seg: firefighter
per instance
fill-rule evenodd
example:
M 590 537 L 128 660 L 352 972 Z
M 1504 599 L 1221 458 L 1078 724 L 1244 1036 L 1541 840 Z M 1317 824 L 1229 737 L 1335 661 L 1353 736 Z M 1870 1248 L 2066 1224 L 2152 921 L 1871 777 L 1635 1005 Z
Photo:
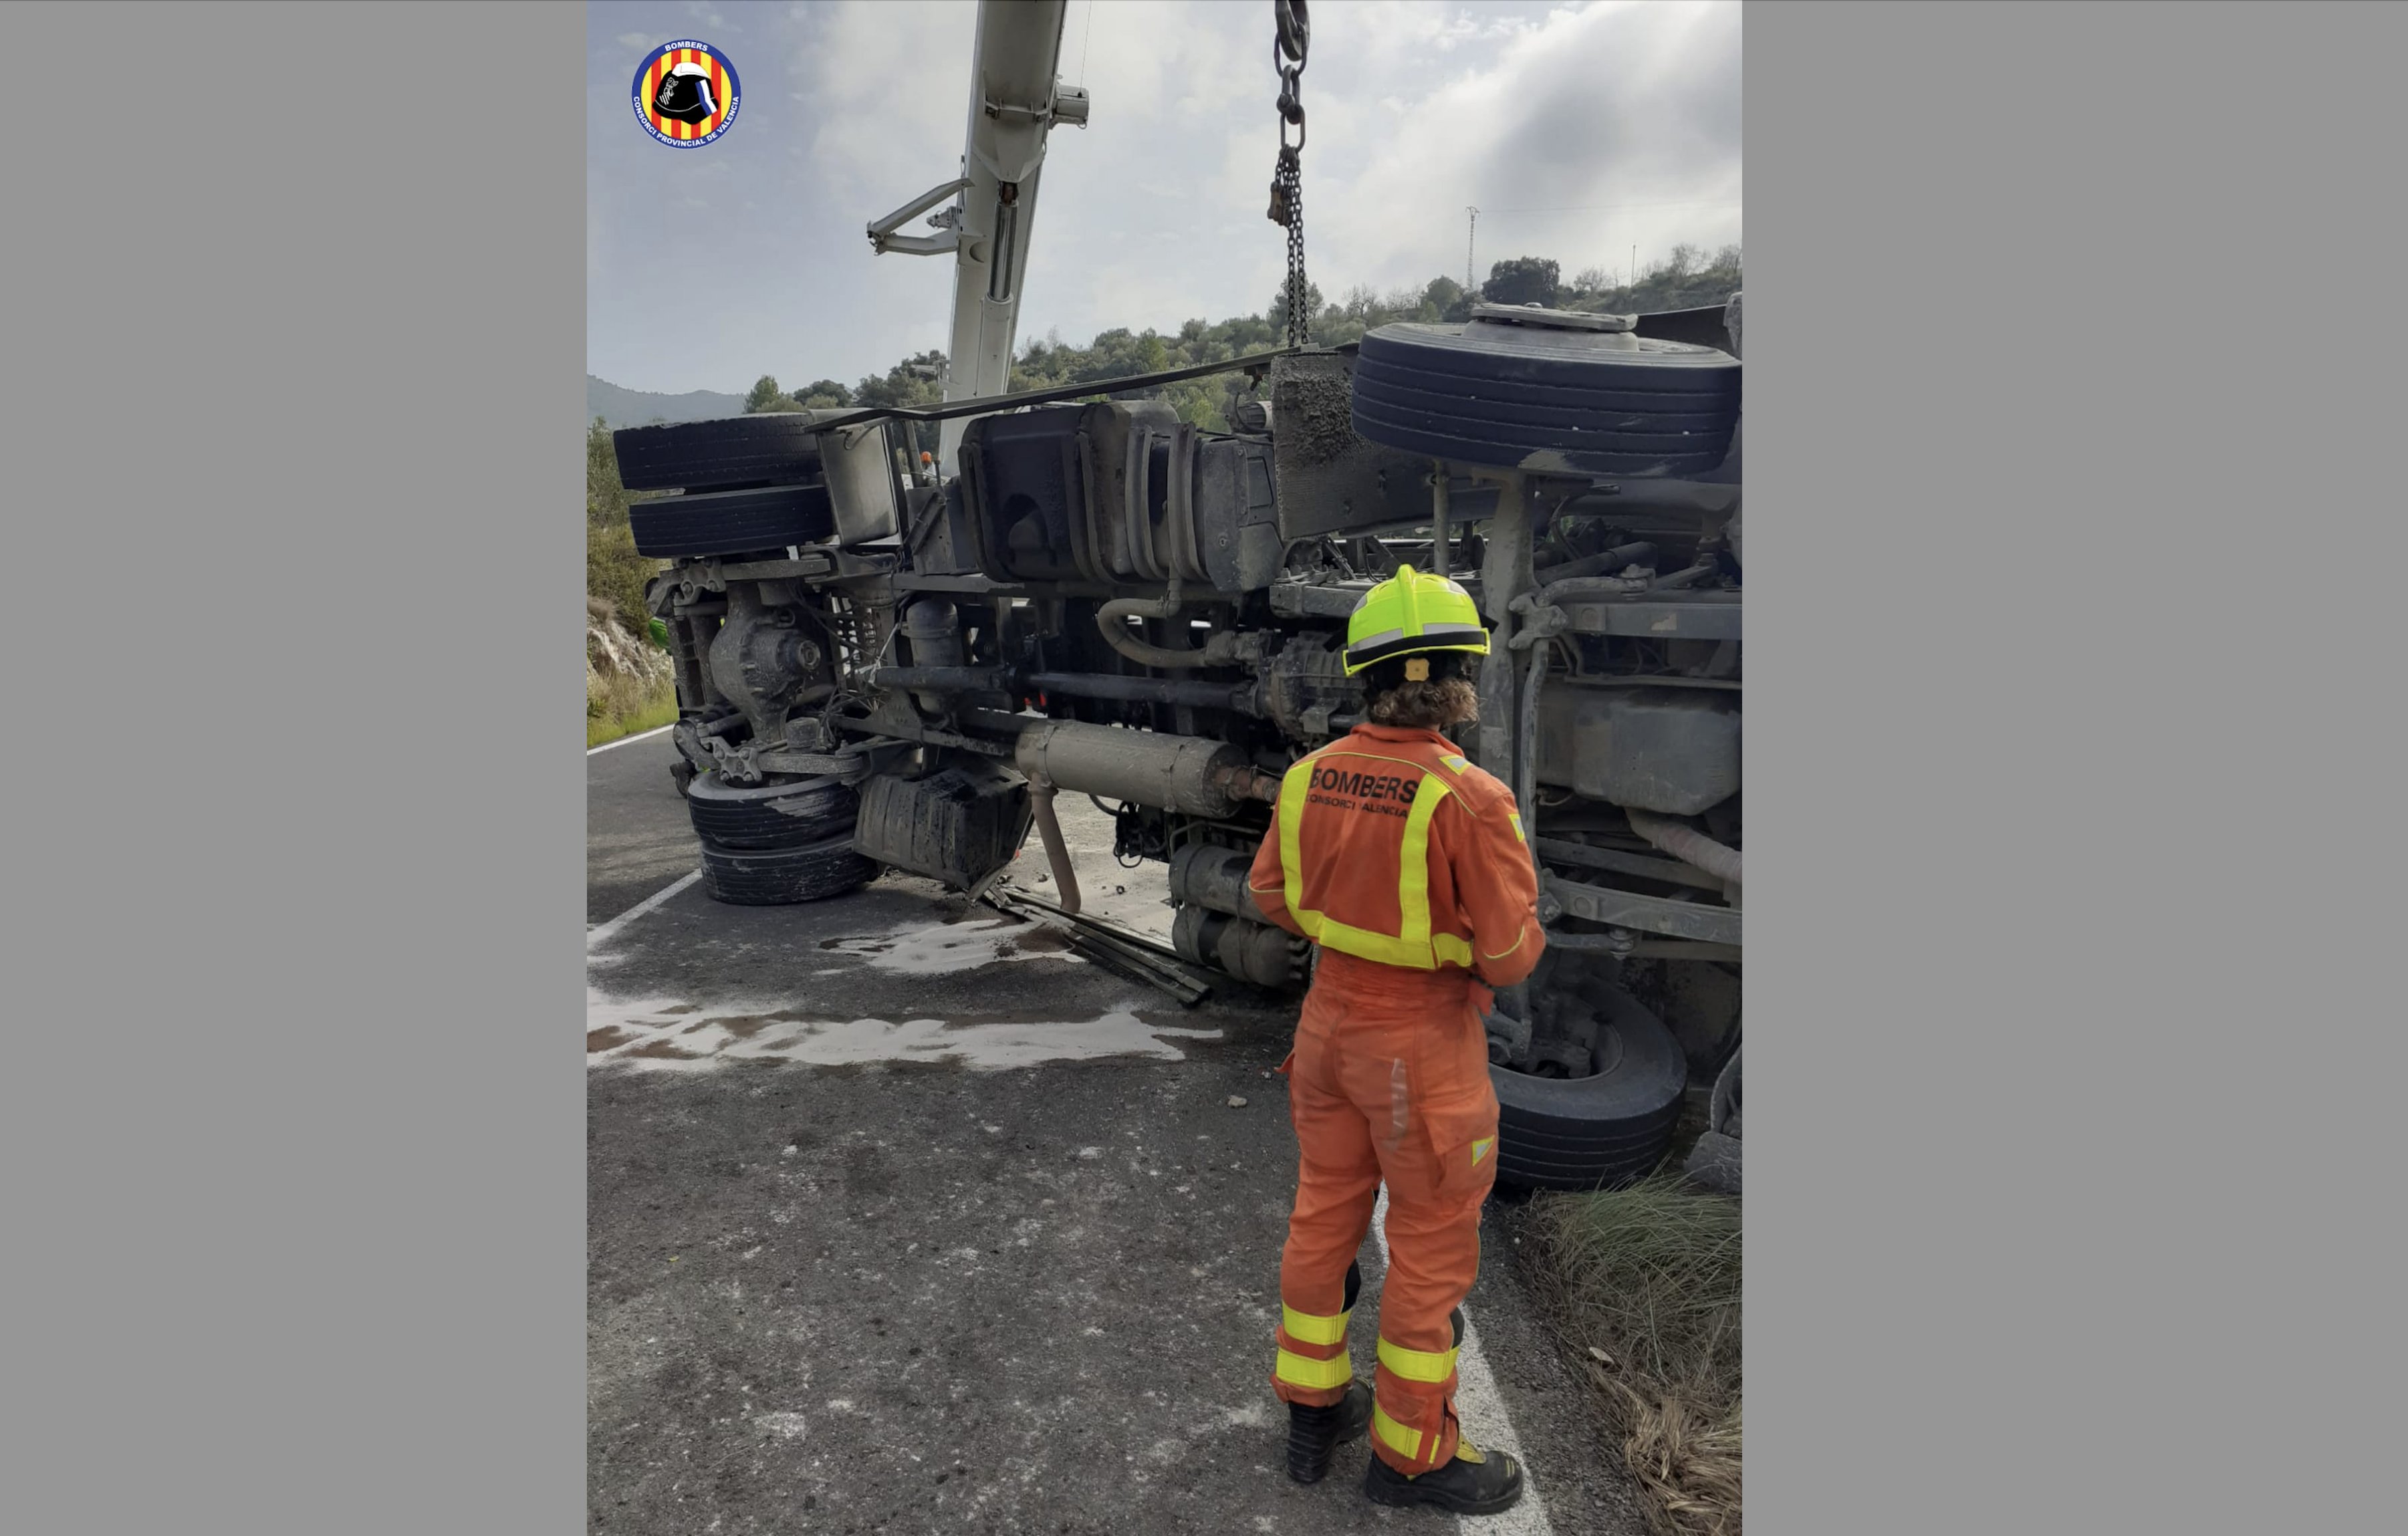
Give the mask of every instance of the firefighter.
M 1478 1271 L 1480 1208 L 1495 1179 L 1498 1107 L 1488 1075 L 1484 1015 L 1497 988 L 1526 979 L 1543 949 L 1533 866 L 1512 792 L 1460 754 L 1441 728 L 1477 718 L 1477 695 L 1465 674 L 1470 657 L 1486 655 L 1489 639 L 1469 594 L 1445 577 L 1403 567 L 1368 593 L 1349 619 L 1344 670 L 1368 682 L 1367 723 L 1292 766 L 1281 785 L 1275 824 L 1251 865 L 1250 891 L 1267 917 L 1318 945 L 1313 980 L 1283 1071 L 1300 1152 L 1297 1196 L 1283 1256 L 1274 1390 L 1290 1407 L 1289 1475 L 1309 1484 L 1326 1475 L 1335 1445 L 1369 1432 L 1373 1451 L 1364 1492 L 1381 1504 L 1434 1504 L 1458 1514 L 1497 1514 L 1519 1500 L 1525 1481 L 1515 1458 L 1463 1438 L 1453 1403 L 1462 1302 Z M 1355 1378 L 1346 1335 L 1360 1283 L 1354 1260 L 1384 1180 L 1389 1264 L 1379 1309 L 1375 1373 L 1369 1385 Z

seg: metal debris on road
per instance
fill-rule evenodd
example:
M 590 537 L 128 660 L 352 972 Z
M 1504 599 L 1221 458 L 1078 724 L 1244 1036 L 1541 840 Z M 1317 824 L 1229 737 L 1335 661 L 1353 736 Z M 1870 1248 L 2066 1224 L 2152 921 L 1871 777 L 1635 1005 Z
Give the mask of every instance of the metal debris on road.
M 980 900 L 1014 916 L 1047 919 L 1065 926 L 1065 932 L 1076 953 L 1128 976 L 1156 986 L 1191 1008 L 1211 994 L 1213 977 L 1187 964 L 1176 952 L 1154 938 L 1127 926 L 1084 913 L 1069 913 L 1056 904 L 1006 882 L 981 894 Z

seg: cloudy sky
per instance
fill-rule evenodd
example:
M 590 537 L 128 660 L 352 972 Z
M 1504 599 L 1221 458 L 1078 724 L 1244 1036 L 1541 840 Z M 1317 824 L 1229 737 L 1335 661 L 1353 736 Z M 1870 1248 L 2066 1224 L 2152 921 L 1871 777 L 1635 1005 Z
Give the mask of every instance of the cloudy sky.
M 872 254 L 864 225 L 958 173 L 975 11 L 970 0 L 596 3 L 588 7 L 588 369 L 630 389 L 741 391 L 765 371 L 789 385 L 882 372 L 903 354 L 946 344 L 952 259 Z M 1330 298 L 1359 283 L 1383 291 L 1465 271 L 1467 205 L 1479 206 L 1478 265 L 1526 253 L 1620 272 L 1684 239 L 1707 248 L 1741 241 L 1741 23 L 1737 0 L 1599 0 L 1589 5 L 1317 0 L 1304 92 L 1311 133 L 1302 168 L 1309 277 Z M 1271 7 L 1261 0 L 1069 0 L 1059 74 L 1092 93 L 1091 125 L 1051 135 L 1021 318 L 1022 338 L 1053 332 L 1076 344 L 1117 324 L 1140 330 L 1263 310 L 1284 273 L 1284 233 L 1263 217 L 1276 149 Z M 728 57 L 743 87 L 738 120 L 717 143 L 687 151 L 656 144 L 634 119 L 629 84 L 647 50 L 691 36 Z

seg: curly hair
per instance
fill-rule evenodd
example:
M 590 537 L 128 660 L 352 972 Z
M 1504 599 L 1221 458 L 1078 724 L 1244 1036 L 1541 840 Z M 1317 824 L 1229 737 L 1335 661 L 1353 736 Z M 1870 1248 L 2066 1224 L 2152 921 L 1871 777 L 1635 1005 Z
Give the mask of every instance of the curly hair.
M 1403 681 L 1373 694 L 1367 711 L 1371 722 L 1383 725 L 1440 729 L 1456 723 L 1477 721 L 1479 711 L 1477 692 L 1470 682 L 1457 675 L 1419 681 Z

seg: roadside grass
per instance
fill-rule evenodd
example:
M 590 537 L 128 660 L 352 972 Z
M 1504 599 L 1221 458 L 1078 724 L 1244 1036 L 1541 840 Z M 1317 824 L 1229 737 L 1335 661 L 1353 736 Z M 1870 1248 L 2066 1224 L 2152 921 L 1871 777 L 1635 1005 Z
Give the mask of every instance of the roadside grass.
M 654 688 L 644 688 L 636 679 L 614 677 L 588 689 L 588 749 L 673 723 L 679 714 L 674 684 L 666 682 Z
M 1533 1202 L 1530 1221 L 1551 1263 L 1541 1267 L 1542 1283 L 1554 1285 L 1554 1324 L 1597 1390 L 1653 1525 L 1668 1536 L 1740 1536 L 1742 1529 L 1742 1231 L 1740 1200 L 1687 1187 L 1677 1175 L 1659 1175 L 1626 1190 L 1541 1197 Z

